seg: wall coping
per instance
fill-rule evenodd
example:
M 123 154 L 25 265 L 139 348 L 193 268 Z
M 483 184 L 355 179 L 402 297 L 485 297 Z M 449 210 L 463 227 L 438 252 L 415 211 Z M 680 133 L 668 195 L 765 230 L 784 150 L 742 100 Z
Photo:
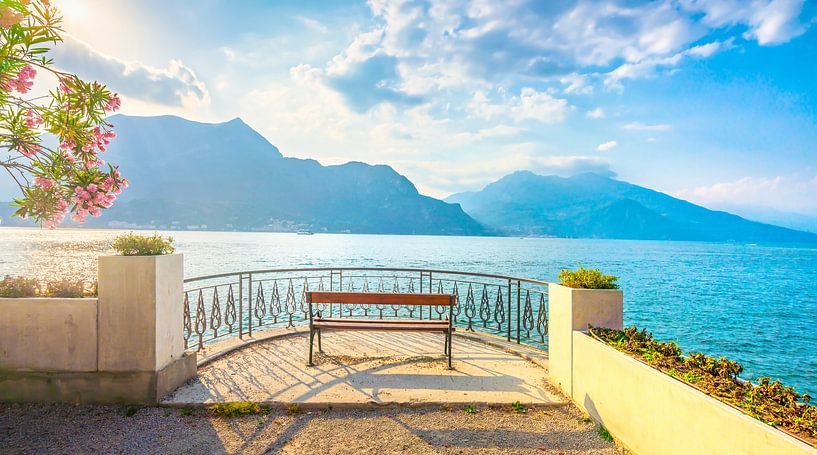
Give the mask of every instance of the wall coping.
M 74 302 L 79 302 L 96 303 L 99 297 L 66 298 L 68 297 L 0 297 L 0 302 L 21 302 L 25 301 L 40 302 L 57 302 L 61 301 Z

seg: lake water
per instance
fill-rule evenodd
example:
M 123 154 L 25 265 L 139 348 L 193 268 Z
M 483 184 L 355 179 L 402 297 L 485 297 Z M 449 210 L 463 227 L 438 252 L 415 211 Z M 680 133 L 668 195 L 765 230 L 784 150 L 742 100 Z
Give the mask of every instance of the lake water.
M 185 253 L 185 277 L 217 273 L 287 267 L 387 267 L 430 268 L 492 273 L 554 281 L 560 269 L 581 263 L 621 277 L 620 283 L 625 295 L 625 324 L 648 328 L 661 340 L 676 340 L 684 350 L 694 350 L 735 359 L 745 366 L 744 378 L 752 379 L 764 374 L 817 396 L 817 247 L 803 247 L 690 242 L 468 237 L 396 236 L 321 234 L 310 236 L 280 233 L 172 232 L 178 252 Z M 96 272 L 96 255 L 110 253 L 109 244 L 119 232 L 110 230 L 48 230 L 0 228 L 0 275 L 25 275 L 43 278 L 64 277 L 94 280 Z

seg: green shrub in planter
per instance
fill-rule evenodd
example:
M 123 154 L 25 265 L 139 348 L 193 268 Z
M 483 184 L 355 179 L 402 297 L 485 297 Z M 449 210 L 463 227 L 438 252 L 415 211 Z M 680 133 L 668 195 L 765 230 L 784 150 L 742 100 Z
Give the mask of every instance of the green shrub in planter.
M 1 282 L 0 280 L 0 297 L 11 298 L 18 298 L 33 297 L 38 294 L 39 287 L 39 283 L 37 279 L 20 277 L 5 276 Z
M 126 256 L 146 256 L 172 254 L 176 248 L 172 245 L 173 239 L 172 237 L 165 238 L 157 233 L 149 236 L 143 235 L 138 235 L 131 232 L 130 233 L 121 235 L 116 238 L 112 246 L 118 254 Z
M 605 275 L 598 269 L 586 269 L 580 265 L 578 269 L 574 270 L 562 269 L 559 275 L 560 283 L 564 286 L 573 288 L 590 289 L 618 289 L 619 285 L 616 282 L 619 277 L 610 275 Z
M 82 280 L 61 279 L 47 282 L 44 284 L 35 278 L 5 276 L 0 282 L 0 297 L 11 298 L 47 297 L 58 298 L 75 298 L 92 297 L 97 295 L 96 283 L 94 283 L 88 288 Z

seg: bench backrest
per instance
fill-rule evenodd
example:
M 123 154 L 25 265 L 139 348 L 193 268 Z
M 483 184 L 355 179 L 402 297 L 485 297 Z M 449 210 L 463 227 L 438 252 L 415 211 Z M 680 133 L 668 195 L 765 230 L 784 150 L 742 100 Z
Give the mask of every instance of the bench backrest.
M 452 306 L 456 304 L 456 295 L 450 294 L 382 293 L 362 292 L 306 291 L 307 303 L 338 304 L 357 304 L 380 305 L 401 305 L 424 306 Z

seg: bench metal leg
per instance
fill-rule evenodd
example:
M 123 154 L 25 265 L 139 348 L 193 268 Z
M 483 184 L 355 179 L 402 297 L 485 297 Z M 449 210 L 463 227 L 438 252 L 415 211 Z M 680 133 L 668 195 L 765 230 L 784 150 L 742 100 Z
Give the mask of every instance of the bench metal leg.
M 321 340 L 321 331 L 319 330 L 317 330 L 317 335 L 318 351 L 319 353 L 323 353 L 322 349 Z
M 452 335 L 450 331 L 447 334 L 447 346 L 448 364 L 448 368 L 449 370 L 453 369 L 452 364 Z
M 309 350 L 308 361 L 307 366 L 310 367 L 314 366 L 313 361 L 313 343 L 315 331 L 314 330 L 310 330 L 309 339 Z

